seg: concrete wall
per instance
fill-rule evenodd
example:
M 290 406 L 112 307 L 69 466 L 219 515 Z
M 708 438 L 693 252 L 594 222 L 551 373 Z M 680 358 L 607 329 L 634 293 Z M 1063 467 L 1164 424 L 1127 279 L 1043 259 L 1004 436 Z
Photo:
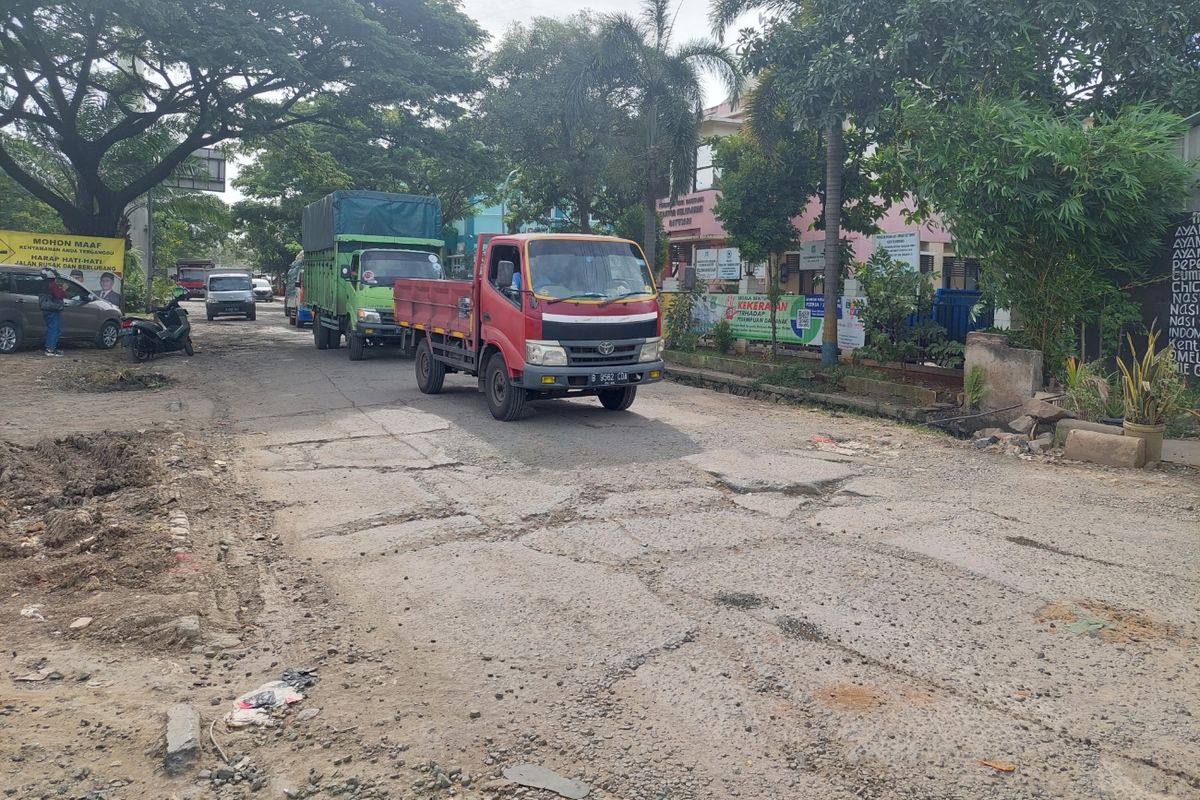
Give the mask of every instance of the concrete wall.
M 1041 389 L 1043 372 L 1043 357 L 1040 351 L 1009 347 L 1004 336 L 1000 334 L 971 332 L 967 335 L 964 376 L 970 375 L 972 368 L 977 365 L 983 369 L 985 380 L 985 391 L 981 402 L 982 410 L 997 410 L 1020 404 Z

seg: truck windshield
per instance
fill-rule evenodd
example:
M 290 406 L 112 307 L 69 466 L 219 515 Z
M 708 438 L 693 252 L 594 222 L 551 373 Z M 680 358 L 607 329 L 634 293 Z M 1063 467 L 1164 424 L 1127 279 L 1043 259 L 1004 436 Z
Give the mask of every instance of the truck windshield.
M 598 299 L 609 300 L 652 296 L 655 292 L 648 268 L 636 246 L 627 242 L 546 239 L 532 241 L 529 245 L 530 270 L 533 290 L 538 295 L 553 299 Z
M 209 279 L 209 290 L 217 292 L 224 291 L 238 291 L 251 289 L 251 280 L 249 276 L 228 275 L 224 276 L 214 276 Z
M 193 282 L 197 281 L 202 282 L 205 276 L 205 270 L 202 268 L 180 268 L 178 271 L 178 280 Z
M 360 283 L 365 286 L 392 286 L 398 278 L 409 278 L 438 279 L 442 277 L 442 269 L 437 256 L 428 252 L 414 251 L 373 251 L 362 254 L 360 261 Z

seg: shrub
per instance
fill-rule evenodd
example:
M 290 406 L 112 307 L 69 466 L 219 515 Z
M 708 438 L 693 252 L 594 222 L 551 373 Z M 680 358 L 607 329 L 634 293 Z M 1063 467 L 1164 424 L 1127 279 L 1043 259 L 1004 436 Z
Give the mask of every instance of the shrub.
M 735 338 L 732 326 L 729 321 L 725 319 L 721 319 L 715 324 L 710 333 L 715 348 L 721 353 L 728 353 L 732 350 Z

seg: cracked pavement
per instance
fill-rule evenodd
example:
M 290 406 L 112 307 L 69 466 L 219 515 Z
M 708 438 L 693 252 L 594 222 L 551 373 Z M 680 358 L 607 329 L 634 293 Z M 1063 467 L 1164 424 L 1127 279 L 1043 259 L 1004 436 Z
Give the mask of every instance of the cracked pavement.
M 309 332 L 287 328 L 278 314 L 263 312 L 257 324 L 199 324 L 196 339 L 209 347 L 194 364 L 215 417 L 238 433 L 244 473 L 270 509 L 289 557 L 309 564 L 331 593 L 321 617 L 362 649 L 389 655 L 348 684 L 340 709 L 350 719 L 410 719 L 404 735 L 415 757 L 491 769 L 498 750 L 521 745 L 526 758 L 591 783 L 603 798 L 1171 798 L 1200 796 L 1200 579 L 1200 502 L 1195 474 L 1116 471 L 1005 458 L 921 430 L 664 384 L 643 389 L 629 413 L 607 413 L 592 399 L 536 403 L 527 419 L 506 425 L 492 420 L 472 378 L 449 375 L 444 395 L 429 398 L 416 391 L 411 361 L 386 351 L 354 364 L 343 350 L 317 352 Z M 854 446 L 821 449 L 825 435 Z

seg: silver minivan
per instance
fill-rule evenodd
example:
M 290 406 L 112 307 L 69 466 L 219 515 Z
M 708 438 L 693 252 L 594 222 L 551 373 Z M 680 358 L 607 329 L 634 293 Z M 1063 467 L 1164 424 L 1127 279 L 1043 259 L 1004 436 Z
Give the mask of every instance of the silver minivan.
M 251 273 L 242 271 L 226 270 L 209 272 L 206 281 L 206 318 L 211 321 L 218 316 L 231 315 L 244 316 L 249 320 L 256 320 L 255 300 Z
M 44 292 L 45 280 L 36 268 L 0 265 L 0 354 L 9 354 L 24 346 L 45 341 L 45 324 L 39 304 L 39 296 Z M 65 289 L 66 297 L 62 314 L 62 341 L 89 342 L 102 349 L 111 349 L 119 340 L 121 313 L 117 306 L 100 298 L 83 286 L 73 281 L 60 277 L 57 282 Z

